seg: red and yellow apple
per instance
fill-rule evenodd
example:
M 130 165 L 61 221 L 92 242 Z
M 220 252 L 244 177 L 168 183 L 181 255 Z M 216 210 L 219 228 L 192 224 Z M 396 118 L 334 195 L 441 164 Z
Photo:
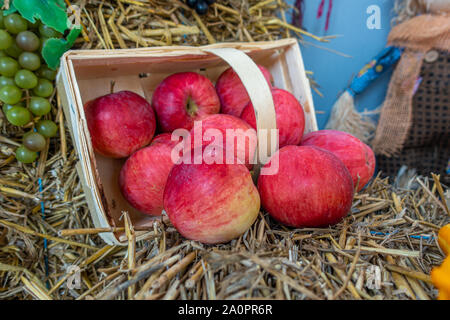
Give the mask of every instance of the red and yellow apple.
M 119 183 L 121 191 L 126 200 L 135 208 L 143 213 L 156 216 L 161 214 L 163 207 L 163 193 L 167 178 L 171 169 L 174 164 L 171 155 L 173 147 L 179 142 L 171 141 L 171 134 L 165 133 L 155 137 L 150 146 L 140 149 L 128 158 L 121 170 L 119 178 Z
M 277 129 L 279 130 L 279 148 L 289 145 L 298 145 L 301 141 L 303 136 L 305 125 L 305 120 L 304 111 L 301 105 L 291 93 L 283 89 L 273 88 L 272 93 L 275 108 Z M 249 124 L 256 130 L 256 120 L 253 105 L 250 101 L 241 113 L 241 118 Z
M 227 68 L 219 77 L 216 83 L 216 90 L 220 100 L 221 106 L 221 113 L 228 114 L 238 117 L 240 116 L 243 110 L 250 100 L 250 98 L 245 87 L 236 72 L 231 68 Z M 259 64 L 258 66 L 270 86 L 271 87 L 272 76 L 268 70 Z
M 286 146 L 273 155 L 267 166 L 271 166 L 273 161 L 277 161 L 278 173 L 271 175 L 261 175 L 258 180 L 258 189 L 260 193 L 262 205 L 274 219 L 288 226 L 297 227 L 319 227 L 331 225 L 337 223 L 350 211 L 353 197 L 353 183 L 350 174 L 342 161 L 330 152 L 314 147 L 292 146 Z
M 260 197 L 247 168 L 241 164 L 226 164 L 208 163 L 195 164 L 195 160 L 192 155 L 187 155 L 190 159 L 179 164 L 174 165 L 168 177 L 164 192 L 164 208 L 170 220 L 177 230 L 186 238 L 209 244 L 224 243 L 236 238 L 243 234 L 254 222 L 259 212 L 260 206 Z M 203 147 L 201 151 L 206 151 L 207 147 Z M 223 151 L 215 151 L 216 155 Z
M 372 149 L 357 138 L 348 133 L 334 130 L 322 130 L 320 131 L 312 132 L 304 136 L 301 145 L 306 146 L 313 146 L 321 148 L 331 152 L 337 156 L 346 166 L 350 173 L 355 187 L 358 186 L 357 191 L 359 191 L 367 184 L 374 174 L 376 161 Z
M 122 158 L 127 157 L 137 150 L 149 144 L 151 141 L 155 132 L 156 125 L 155 114 L 150 104 L 143 98 L 137 94 L 129 91 L 122 91 L 105 95 L 94 100 L 87 102 L 84 107 L 88 127 L 93 147 L 95 151 L 107 157 L 116 158 Z
M 170 75 L 161 82 L 153 93 L 152 100 L 152 105 L 156 112 L 160 128 L 164 132 L 170 132 L 182 128 L 188 130 L 192 128 L 194 121 L 202 119 L 209 115 L 219 113 L 220 109 L 220 102 L 214 87 L 210 80 L 204 76 L 194 72 L 183 72 Z

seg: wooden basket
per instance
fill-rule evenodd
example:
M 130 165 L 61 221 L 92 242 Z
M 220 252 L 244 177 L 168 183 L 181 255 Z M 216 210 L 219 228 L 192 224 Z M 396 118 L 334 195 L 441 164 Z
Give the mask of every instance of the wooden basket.
M 299 46 L 296 39 L 285 39 L 280 41 L 249 43 L 225 43 L 199 47 L 183 47 L 179 46 L 116 50 L 79 50 L 67 52 L 61 59 L 61 65 L 57 80 L 57 86 L 72 137 L 79 159 L 77 170 L 82 183 L 95 228 L 123 227 L 122 212 L 127 210 L 134 226 L 140 228 L 151 228 L 155 218 L 141 213 L 129 205 L 120 192 L 118 178 L 120 170 L 126 159 L 112 159 L 104 157 L 94 152 L 91 142 L 83 108 L 84 102 L 109 93 L 112 79 L 115 83 L 115 91 L 128 90 L 138 93 L 149 101 L 155 88 L 165 77 L 176 72 L 195 71 L 203 74 L 214 82 L 223 71 L 230 66 L 236 71 L 246 87 L 255 109 L 258 129 L 263 128 L 269 129 L 276 128 L 276 118 L 270 89 L 256 64 L 264 65 L 273 75 L 275 86 L 290 91 L 300 102 L 304 108 L 306 121 L 305 133 L 317 130 L 317 126 L 310 87 L 307 79 Z M 122 245 L 126 244 L 126 238 L 123 233 L 101 233 L 101 237 L 107 244 Z M 144 235 L 137 232 L 137 240 Z

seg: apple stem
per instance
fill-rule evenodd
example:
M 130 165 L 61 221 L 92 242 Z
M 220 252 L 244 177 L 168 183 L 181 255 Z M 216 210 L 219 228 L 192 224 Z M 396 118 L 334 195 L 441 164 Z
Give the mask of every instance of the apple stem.
M 110 93 L 113 94 L 114 92 L 115 81 L 113 79 L 110 83 Z
M 189 97 L 186 104 L 186 109 L 188 114 L 192 116 L 195 115 L 198 109 L 198 107 L 196 103 Z

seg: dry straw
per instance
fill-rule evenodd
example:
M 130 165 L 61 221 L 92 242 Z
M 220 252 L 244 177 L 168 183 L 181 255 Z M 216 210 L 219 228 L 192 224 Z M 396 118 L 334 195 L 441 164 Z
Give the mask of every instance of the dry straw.
M 413 177 L 407 184 L 411 189 L 390 185 L 387 179 L 376 177 L 367 188 L 355 196 L 351 213 L 338 225 L 328 228 L 291 229 L 281 226 L 262 211 L 251 229 L 239 238 L 227 244 L 208 246 L 182 238 L 165 218 L 157 221 L 151 230 L 136 230 L 124 212 L 126 247 L 105 246 L 97 234 L 116 230 L 94 228 L 75 168 L 78 161 L 65 125 L 59 99 L 55 94 L 51 100 L 55 107 L 48 117 L 57 120 L 60 137 L 51 139 L 38 161 L 31 165 L 23 165 L 14 160 L 14 151 L 23 133 L 22 129 L 9 125 L 1 115 L 0 123 L 0 299 L 255 299 L 435 299 L 437 292 L 430 283 L 429 274 L 432 267 L 441 263 L 443 257 L 436 240 L 438 228 L 449 222 L 448 205 L 444 199 L 449 197 L 448 188 L 439 183 L 439 177 Z M 76 46 L 88 48 L 129 47 L 164 44 L 205 44 L 214 41 L 238 41 L 275 39 L 302 32 L 286 24 L 280 11 L 287 8 L 283 1 L 218 1 L 206 17 L 197 17 L 179 1 L 156 1 L 121 0 L 108 2 L 90 1 L 83 12 L 84 35 Z M 46 277 L 44 239 L 48 240 L 49 278 Z M 146 233 L 145 240 L 135 242 L 137 231 Z M 41 219 L 40 200 L 44 201 L 46 220 Z M 42 178 L 43 192 L 39 192 L 38 178 Z

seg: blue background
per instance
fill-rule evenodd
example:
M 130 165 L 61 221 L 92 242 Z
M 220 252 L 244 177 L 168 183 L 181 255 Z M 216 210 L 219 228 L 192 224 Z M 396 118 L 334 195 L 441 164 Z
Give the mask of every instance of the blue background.
M 337 39 L 333 39 L 328 43 L 322 43 L 307 37 L 303 39 L 307 43 L 300 43 L 306 69 L 314 72 L 314 78 L 320 85 L 319 89 L 324 96 L 323 98 L 313 91 L 313 96 L 319 128 L 324 129 L 334 102 L 348 85 L 355 74 L 385 47 L 390 28 L 393 15 L 393 6 L 394 0 L 334 0 L 330 21 L 329 30 L 325 33 L 325 23 L 329 0 L 326 1 L 322 18 L 316 18 L 320 0 L 305 0 L 304 11 L 304 28 L 317 36 L 330 35 L 339 35 Z M 377 107 L 383 102 L 391 74 L 390 71 L 377 80 L 363 93 L 357 97 L 355 103 L 358 111 L 371 110 Z M 381 10 L 381 29 L 375 29 L 371 30 L 367 28 L 367 19 L 371 16 L 365 12 L 370 5 L 378 5 Z M 316 47 L 311 44 L 320 46 L 341 52 L 352 57 L 345 57 Z M 295 0 L 289 0 L 287 3 L 294 4 Z

